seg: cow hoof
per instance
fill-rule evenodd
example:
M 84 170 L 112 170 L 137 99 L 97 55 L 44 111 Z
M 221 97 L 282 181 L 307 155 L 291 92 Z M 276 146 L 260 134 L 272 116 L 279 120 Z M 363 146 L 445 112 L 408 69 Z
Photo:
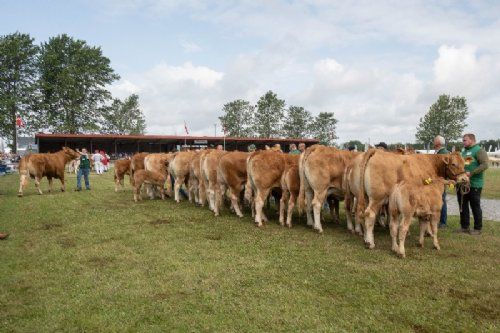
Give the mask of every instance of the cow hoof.
M 292 225 L 290 224 L 285 225 L 289 228 L 292 228 Z
M 22 193 L 18 193 L 18 197 L 23 197 L 23 194 Z
M 438 245 L 439 246 L 434 246 L 434 250 L 435 249 L 439 251 L 440 251 L 440 246 Z
M 403 259 L 405 258 L 405 253 L 398 253 L 399 257 Z
M 366 248 L 371 250 L 375 248 L 375 244 L 367 243 L 365 243 Z
M 424 243 L 418 243 L 418 245 L 420 248 L 424 248 Z

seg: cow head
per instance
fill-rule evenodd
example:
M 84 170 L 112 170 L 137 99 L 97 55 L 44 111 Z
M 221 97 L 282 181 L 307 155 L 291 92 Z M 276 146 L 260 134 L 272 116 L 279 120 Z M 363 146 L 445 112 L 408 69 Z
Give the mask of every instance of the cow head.
M 462 157 L 459 152 L 454 152 L 449 154 L 444 157 L 445 171 L 445 176 L 450 179 L 456 180 L 458 182 L 470 182 L 465 172 L 465 163 Z
M 80 154 L 72 149 L 67 147 L 63 147 L 62 150 L 66 156 L 67 156 L 69 160 L 72 160 L 80 157 Z

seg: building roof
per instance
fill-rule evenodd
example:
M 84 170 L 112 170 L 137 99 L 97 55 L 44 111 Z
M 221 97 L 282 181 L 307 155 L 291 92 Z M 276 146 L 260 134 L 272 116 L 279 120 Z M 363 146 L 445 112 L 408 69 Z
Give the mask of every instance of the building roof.
M 186 140 L 196 140 L 219 141 L 225 138 L 221 136 L 216 137 L 212 136 L 189 136 L 167 135 L 129 135 L 107 134 L 74 134 L 52 133 L 37 133 L 34 138 L 41 139 L 93 139 L 116 140 Z M 257 142 L 295 142 L 316 143 L 320 142 L 316 139 L 298 138 L 264 138 L 242 137 L 225 137 L 226 142 L 246 142 L 250 141 Z

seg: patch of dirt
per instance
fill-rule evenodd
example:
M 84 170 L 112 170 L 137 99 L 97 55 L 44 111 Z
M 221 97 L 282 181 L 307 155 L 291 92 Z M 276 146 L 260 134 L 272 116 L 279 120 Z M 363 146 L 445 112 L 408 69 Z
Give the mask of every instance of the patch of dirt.
M 110 257 L 100 257 L 94 256 L 96 257 L 92 257 L 87 261 L 91 266 L 102 268 L 110 265 L 115 259 Z
M 217 241 L 222 239 L 222 237 L 219 233 L 218 235 L 209 235 L 205 237 L 206 239 L 210 240 Z
M 58 228 L 62 227 L 62 224 L 56 223 L 44 223 L 46 224 L 42 224 L 37 230 L 50 230 L 56 228 Z
M 164 224 L 170 224 L 171 222 L 171 221 L 164 219 L 155 219 L 157 220 L 153 220 L 149 222 L 149 224 L 157 227 Z
M 58 242 L 61 246 L 63 248 L 71 248 L 76 247 L 76 243 L 75 239 L 71 238 L 61 238 L 63 239 L 59 239 Z

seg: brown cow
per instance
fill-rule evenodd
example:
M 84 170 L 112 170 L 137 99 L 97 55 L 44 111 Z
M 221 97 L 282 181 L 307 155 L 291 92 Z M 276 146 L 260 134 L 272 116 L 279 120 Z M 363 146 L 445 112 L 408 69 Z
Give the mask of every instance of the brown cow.
M 165 198 L 165 192 L 163 188 L 164 184 L 168 177 L 164 173 L 153 171 L 143 170 L 139 170 L 134 173 L 134 201 L 142 200 L 142 197 L 140 193 L 143 184 L 147 184 L 151 187 L 155 188 L 160 194 L 162 200 L 166 199 Z
M 80 156 L 79 153 L 67 147 L 63 147 L 62 150 L 55 153 L 44 153 L 30 154 L 22 158 L 19 164 L 20 184 L 18 196 L 23 197 L 23 188 L 28 184 L 28 177 L 35 178 L 35 185 L 40 195 L 42 194 L 40 187 L 40 181 L 43 177 L 47 177 L 49 184 L 49 192 L 52 192 L 53 178 L 59 179 L 61 182 L 61 190 L 65 192 L 65 184 L 64 180 L 65 172 L 65 165 L 70 161 Z
M 134 175 L 135 171 L 141 170 L 144 169 L 144 161 L 145 157 L 150 153 L 143 152 L 139 152 L 139 153 L 134 154 L 131 159 L 130 171 L 130 175 L 132 183 L 132 185 L 134 185 L 133 183 L 134 179 Z
M 152 153 L 145 156 L 144 161 L 144 169 L 150 171 L 158 172 L 165 175 L 165 179 L 169 181 L 169 164 L 172 160 L 175 157 L 176 153 Z M 152 191 L 151 192 L 152 188 L 148 186 L 147 190 L 149 194 L 150 198 L 153 198 L 159 194 L 161 194 L 156 191 Z M 171 182 L 166 180 L 166 188 L 168 193 L 171 193 Z M 162 191 L 165 187 L 165 184 L 161 187 Z
M 300 178 L 300 188 L 299 205 L 302 207 L 305 198 L 307 204 L 306 208 L 307 216 L 307 225 L 311 226 L 320 233 L 323 231 L 321 223 L 321 209 L 328 195 L 332 194 L 337 200 L 344 199 L 343 186 L 344 171 L 359 153 L 357 152 L 346 151 L 320 145 L 314 145 L 306 149 L 305 153 L 301 157 L 299 166 Z M 338 213 L 338 209 L 336 213 L 332 211 L 334 219 L 339 220 Z M 337 208 L 337 202 L 332 205 Z M 314 220 L 311 212 L 314 211 Z
M 398 181 L 398 174 L 397 170 L 401 168 L 404 162 L 410 166 L 411 172 L 411 178 L 423 180 L 429 178 L 435 179 L 439 177 L 448 178 L 462 182 L 468 182 L 468 178 L 465 174 L 464 165 L 464 161 L 458 152 L 444 155 L 432 154 L 399 155 L 375 149 L 371 149 L 364 154 L 360 164 L 353 164 L 353 168 L 360 168 L 360 180 L 357 209 L 358 218 L 364 218 L 365 233 L 364 237 L 367 247 L 371 249 L 375 247 L 373 232 L 374 223 L 377 214 L 383 205 L 387 203 L 390 194 Z M 368 206 L 365 205 L 365 195 L 368 199 Z
M 439 222 L 442 204 L 442 194 L 448 181 L 438 177 L 438 179 L 431 179 L 429 183 L 423 183 L 417 179 L 400 181 L 394 186 L 389 198 L 390 230 L 392 241 L 392 250 L 404 258 L 405 256 L 405 239 L 413 218 L 414 217 L 418 218 L 420 225 L 420 230 L 419 243 L 422 248 L 424 245 L 424 236 L 429 224 L 432 231 L 433 245 L 438 251 L 440 248 L 437 236 Z
M 116 160 L 114 164 L 114 172 L 115 188 L 115 192 L 118 192 L 118 188 L 121 184 L 122 190 L 124 187 L 124 177 L 125 175 L 129 175 L 130 183 L 132 184 L 133 182 L 130 173 L 131 160 L 129 159 L 123 159 L 119 160 Z
M 222 194 L 225 190 L 225 188 L 221 187 L 217 180 L 217 166 L 219 161 L 221 157 L 228 152 L 221 150 L 212 150 L 200 157 L 200 167 L 202 175 L 202 179 L 206 190 L 210 209 L 214 212 L 215 216 L 219 216 L 220 203 L 222 199 Z
M 262 226 L 262 220 L 267 221 L 267 217 L 263 214 L 263 206 L 268 196 L 273 188 L 281 188 L 281 178 L 285 169 L 286 161 L 286 155 L 280 152 L 268 150 L 254 152 L 247 158 L 247 183 L 245 193 L 245 197 L 255 207 L 255 222 L 259 228 Z
M 198 205 L 204 206 L 206 199 L 206 192 L 203 181 L 200 166 L 201 160 L 200 162 L 201 157 L 208 153 L 211 150 L 203 150 L 195 153 L 190 163 L 189 183 L 188 188 L 189 194 L 192 199 L 194 196 L 195 203 L 200 204 Z
M 282 194 L 280 202 L 280 208 L 279 221 L 282 226 L 285 225 L 285 207 L 287 207 L 286 220 L 286 224 L 290 229 L 292 226 L 292 214 L 295 203 L 299 195 L 300 190 L 299 163 L 300 155 L 285 155 L 286 162 L 284 171 L 281 178 L 281 184 Z
M 228 188 L 232 207 L 237 216 L 243 217 L 239 204 L 239 198 L 247 179 L 246 163 L 249 153 L 236 151 L 229 152 L 221 157 L 217 169 L 217 180 L 222 188 Z
M 191 191 L 189 191 L 189 187 L 188 183 L 190 171 L 190 164 L 195 155 L 195 151 L 185 151 L 176 153 L 169 165 L 169 171 L 175 180 L 174 189 L 174 194 L 175 200 L 178 204 L 180 202 L 179 193 L 182 184 L 186 183 L 186 187 L 188 187 L 188 197 L 190 202 L 192 202 Z

